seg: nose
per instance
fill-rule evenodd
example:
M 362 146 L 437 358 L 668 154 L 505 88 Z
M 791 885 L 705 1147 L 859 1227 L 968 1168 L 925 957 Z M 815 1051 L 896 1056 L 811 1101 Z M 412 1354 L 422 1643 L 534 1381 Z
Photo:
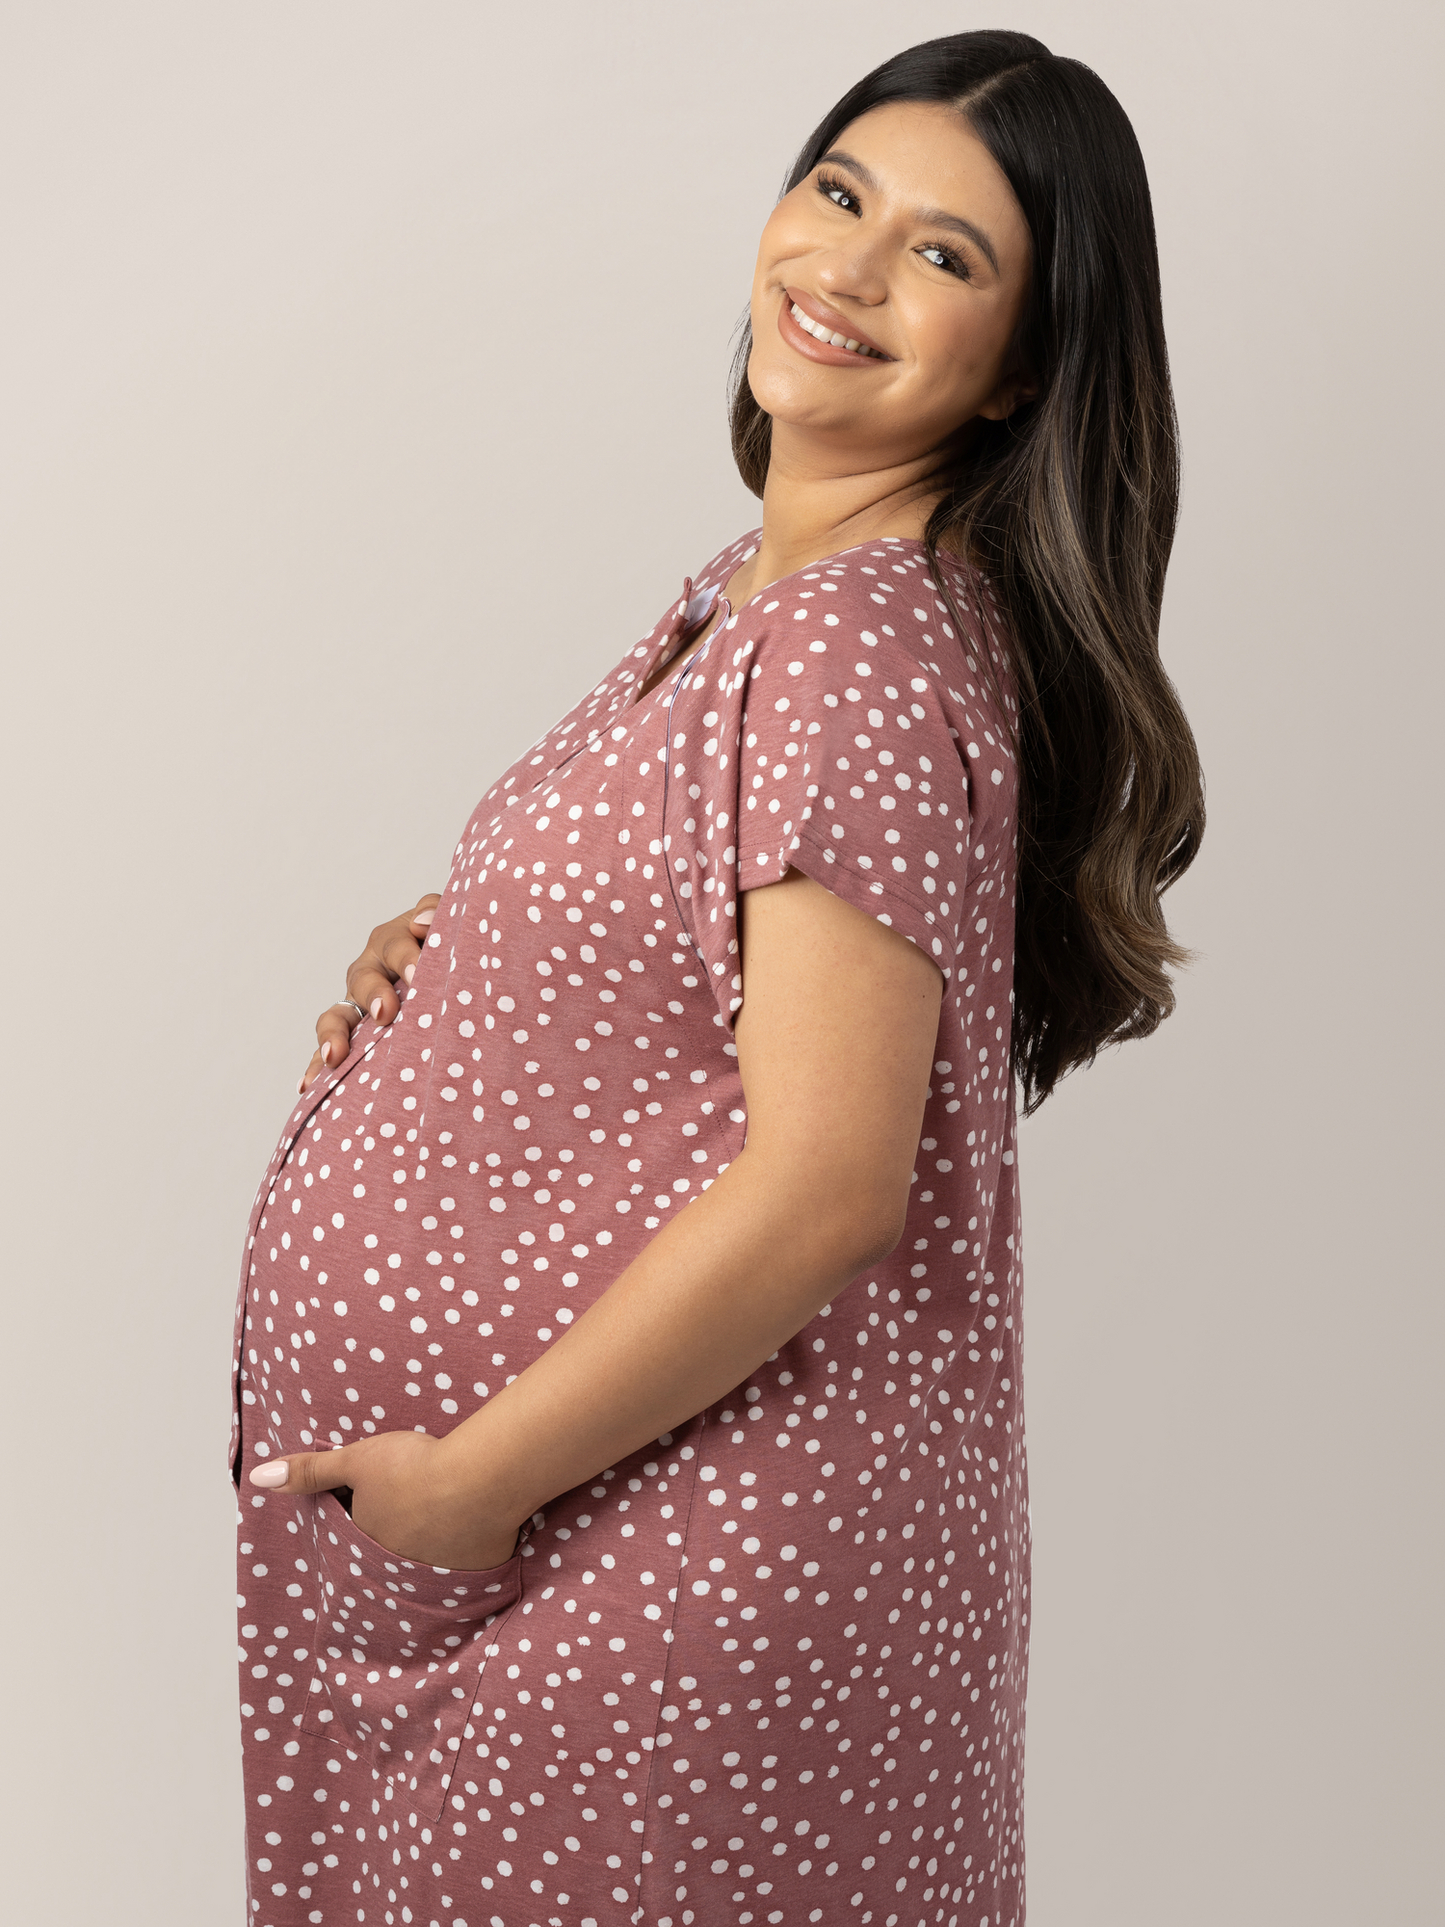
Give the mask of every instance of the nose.
M 887 277 L 880 245 L 860 233 L 850 239 L 849 245 L 834 249 L 817 259 L 816 268 L 821 292 L 868 307 L 880 306 L 887 299 Z

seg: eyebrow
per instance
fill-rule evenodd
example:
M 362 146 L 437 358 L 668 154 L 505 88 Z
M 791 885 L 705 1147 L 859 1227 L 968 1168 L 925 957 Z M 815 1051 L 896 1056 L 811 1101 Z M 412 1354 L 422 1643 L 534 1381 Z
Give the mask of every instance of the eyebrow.
M 917 209 L 915 218 L 922 224 L 942 227 L 966 237 L 980 250 L 996 274 L 1000 271 L 996 252 L 988 235 L 973 222 L 943 209 Z M 880 192 L 879 183 L 871 171 L 855 157 L 841 150 L 831 148 L 816 165 L 832 163 L 845 167 L 870 191 Z

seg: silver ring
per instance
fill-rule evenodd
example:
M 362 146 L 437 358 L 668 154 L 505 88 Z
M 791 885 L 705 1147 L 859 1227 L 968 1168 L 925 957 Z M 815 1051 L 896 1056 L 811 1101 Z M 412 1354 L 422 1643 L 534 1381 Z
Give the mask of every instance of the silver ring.
M 358 1016 L 364 1016 L 364 1012 L 363 1007 L 353 999 L 345 996 L 335 1001 L 338 1006 L 348 1006 L 356 1010 Z

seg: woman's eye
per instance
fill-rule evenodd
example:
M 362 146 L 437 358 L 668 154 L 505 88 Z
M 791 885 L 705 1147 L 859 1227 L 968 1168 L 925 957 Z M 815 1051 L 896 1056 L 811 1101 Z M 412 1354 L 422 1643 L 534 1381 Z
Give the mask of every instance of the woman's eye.
M 849 190 L 840 186 L 825 184 L 824 191 L 827 197 L 840 207 L 848 211 L 853 211 L 857 209 L 859 204 Z
M 929 245 L 920 250 L 924 258 L 933 265 L 957 271 L 958 263 L 941 249 L 933 245 Z

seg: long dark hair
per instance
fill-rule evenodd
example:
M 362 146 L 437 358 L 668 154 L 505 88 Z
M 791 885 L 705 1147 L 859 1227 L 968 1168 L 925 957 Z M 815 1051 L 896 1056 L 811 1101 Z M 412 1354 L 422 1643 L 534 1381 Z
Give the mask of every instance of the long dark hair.
M 1068 1070 L 1091 1061 L 1105 1043 L 1149 1035 L 1175 1006 L 1168 967 L 1186 959 L 1166 928 L 1160 897 L 1194 859 L 1204 827 L 1202 778 L 1193 735 L 1158 655 L 1159 610 L 1178 509 L 1177 433 L 1163 327 L 1156 239 L 1144 162 L 1125 112 L 1094 72 L 1023 34 L 984 30 L 935 39 L 898 54 L 850 89 L 808 139 L 787 178 L 785 194 L 808 175 L 850 122 L 893 101 L 956 105 L 1007 177 L 1033 236 L 1032 285 L 1017 347 L 1039 394 L 1001 422 L 975 422 L 965 454 L 945 459 L 934 481 L 942 492 L 923 535 L 944 595 L 939 546 L 967 557 L 990 576 L 1012 627 L 1021 787 L 1013 1056 L 1027 1111 L 1035 1110 Z M 768 466 L 772 425 L 747 385 L 751 332 L 745 329 L 735 366 L 731 414 L 734 455 L 745 483 L 761 495 Z

